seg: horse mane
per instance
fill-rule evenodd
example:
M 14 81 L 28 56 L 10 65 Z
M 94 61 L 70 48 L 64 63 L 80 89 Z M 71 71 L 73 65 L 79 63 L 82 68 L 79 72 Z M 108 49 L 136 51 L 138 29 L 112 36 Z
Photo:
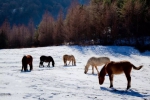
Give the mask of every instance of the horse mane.
M 101 76 L 105 76 L 107 73 L 106 69 L 107 65 L 106 63 L 103 68 L 101 70 L 99 75 Z
M 105 64 L 103 68 L 101 70 L 98 76 L 99 80 L 99 83 L 100 85 L 103 84 L 104 80 L 105 80 L 105 76 L 107 72 L 106 70 L 107 64 Z
M 85 65 L 85 69 L 88 69 L 90 65 L 87 61 L 87 64 Z

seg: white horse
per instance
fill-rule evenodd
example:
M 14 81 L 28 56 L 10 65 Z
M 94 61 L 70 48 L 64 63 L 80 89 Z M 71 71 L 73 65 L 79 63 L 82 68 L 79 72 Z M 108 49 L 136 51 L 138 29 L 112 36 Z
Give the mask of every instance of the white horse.
M 107 57 L 91 57 L 87 62 L 87 64 L 86 64 L 84 73 L 86 74 L 87 73 L 90 66 L 91 64 L 92 68 L 92 74 L 94 74 L 94 66 L 96 68 L 98 75 L 99 73 L 97 66 L 102 66 L 100 65 L 106 64 L 110 62 L 110 59 Z

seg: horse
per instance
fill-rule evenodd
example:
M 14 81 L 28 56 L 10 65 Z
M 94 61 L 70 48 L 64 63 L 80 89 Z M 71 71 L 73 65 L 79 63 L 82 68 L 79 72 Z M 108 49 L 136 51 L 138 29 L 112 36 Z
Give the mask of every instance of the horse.
M 47 68 L 48 67 L 50 67 L 50 62 L 52 62 L 52 64 L 53 68 L 55 63 L 52 57 L 50 56 L 46 56 L 42 55 L 40 58 L 40 62 L 39 67 L 42 66 L 44 67 L 43 62 L 48 62 Z
M 102 85 L 105 79 L 105 75 L 108 73 L 109 78 L 110 82 L 110 88 L 114 87 L 113 86 L 113 78 L 114 74 L 119 74 L 124 73 L 127 79 L 127 89 L 126 87 L 127 91 L 131 86 L 131 75 L 130 75 L 132 68 L 136 70 L 140 70 L 143 66 L 136 67 L 131 63 L 128 61 L 121 61 L 117 62 L 111 61 L 111 62 L 105 65 L 104 66 L 101 70 L 99 76 L 99 84 Z
M 76 66 L 76 61 L 74 56 L 72 55 L 68 55 L 66 54 L 63 56 L 64 66 L 67 66 L 67 61 L 69 61 L 69 63 L 68 66 L 72 60 L 72 66 Z
M 86 62 L 88 63 L 86 64 L 84 73 L 86 74 L 87 73 L 90 66 L 91 64 L 92 68 L 92 74 L 94 74 L 94 68 L 95 66 L 95 70 L 96 68 L 98 75 L 99 73 L 97 66 L 102 66 L 100 65 L 106 64 L 110 62 L 110 59 L 107 57 L 93 57 L 89 58 L 90 59 Z
M 24 69 L 25 72 L 28 71 L 27 66 L 29 63 L 30 69 L 30 71 L 33 70 L 33 64 L 32 66 L 33 58 L 31 55 L 25 55 L 24 57 L 23 55 L 22 62 L 22 70 L 21 71 L 23 71 Z

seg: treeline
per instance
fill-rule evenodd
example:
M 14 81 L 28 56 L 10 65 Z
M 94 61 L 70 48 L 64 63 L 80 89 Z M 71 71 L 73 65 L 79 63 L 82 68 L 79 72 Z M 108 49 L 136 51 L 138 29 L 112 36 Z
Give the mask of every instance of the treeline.
M 147 50 L 150 46 L 150 2 L 147 0 L 91 0 L 89 5 L 82 5 L 77 2 L 73 2 L 69 8 L 67 12 L 65 19 L 62 11 L 60 11 L 56 21 L 54 18 L 48 11 L 45 12 L 39 25 L 35 28 L 32 19 L 28 25 L 13 25 L 11 28 L 8 21 L 4 22 L 0 29 L 0 43 L 1 48 L 27 47 L 37 46 L 60 45 L 64 43 L 76 44 L 83 45 L 95 44 L 108 45 L 127 45 L 145 48 L 145 46 Z

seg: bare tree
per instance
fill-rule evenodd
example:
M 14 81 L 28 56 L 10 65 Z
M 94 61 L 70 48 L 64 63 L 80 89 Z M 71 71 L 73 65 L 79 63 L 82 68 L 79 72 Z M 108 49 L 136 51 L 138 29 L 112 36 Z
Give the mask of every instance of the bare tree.
M 61 10 L 58 16 L 57 20 L 55 24 L 54 32 L 54 36 L 53 34 L 54 37 L 53 37 L 55 42 L 56 45 L 60 45 L 61 44 L 65 41 L 66 37 L 64 29 L 63 15 L 62 11 Z
M 55 23 L 53 18 L 49 13 L 47 10 L 43 16 L 41 23 L 40 23 L 38 28 L 39 38 L 40 44 L 41 46 L 52 45 L 53 43 L 53 32 L 54 28 L 53 30 L 54 26 L 54 22 Z

